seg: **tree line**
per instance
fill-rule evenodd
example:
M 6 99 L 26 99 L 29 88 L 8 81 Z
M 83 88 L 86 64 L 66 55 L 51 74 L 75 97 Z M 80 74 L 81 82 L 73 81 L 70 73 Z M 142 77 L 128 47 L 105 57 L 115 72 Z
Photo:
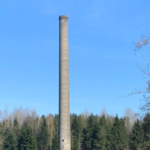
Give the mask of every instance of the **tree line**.
M 116 114 L 116 116 L 109 115 L 103 111 L 101 115 L 97 115 L 89 114 L 87 110 L 79 115 L 73 114 L 70 115 L 71 121 L 71 150 L 150 150 L 150 114 L 146 114 L 143 119 L 137 119 L 136 114 L 130 109 L 126 109 L 124 117 L 119 118 Z M 7 112 L 4 112 L 0 122 L 0 149 L 3 150 L 58 150 L 58 132 L 59 118 L 58 113 L 54 115 L 50 114 L 46 116 L 42 115 L 40 118 L 35 111 L 30 111 L 32 110 L 19 108 L 14 110 L 9 116 Z

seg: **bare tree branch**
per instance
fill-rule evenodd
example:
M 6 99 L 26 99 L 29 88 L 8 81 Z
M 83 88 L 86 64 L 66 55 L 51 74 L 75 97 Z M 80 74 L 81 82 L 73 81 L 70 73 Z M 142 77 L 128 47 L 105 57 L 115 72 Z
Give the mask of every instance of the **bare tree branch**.
M 147 79 L 148 78 L 147 82 L 146 83 L 146 88 L 145 86 L 142 90 L 140 89 L 138 90 L 136 89 L 131 93 L 126 96 L 122 96 L 124 97 L 128 97 L 135 94 L 143 94 L 143 101 L 144 103 L 140 105 L 139 110 L 140 108 L 141 112 L 140 114 L 142 114 L 149 113 L 150 111 L 150 96 L 146 96 L 150 93 L 150 61 L 148 60 L 143 56 L 143 57 L 146 62 L 146 66 L 144 68 L 139 66 L 138 64 L 138 67 L 144 75 L 144 77 L 145 75 Z M 135 46 L 135 52 L 141 49 L 142 47 L 147 45 L 150 44 L 150 37 L 146 36 L 142 36 L 139 42 L 138 40 L 135 44 L 134 42 Z
M 150 44 L 150 37 L 142 36 L 140 41 L 136 41 L 138 42 L 134 43 L 135 45 L 135 51 L 140 50 L 142 47 L 148 45 L 146 44 Z

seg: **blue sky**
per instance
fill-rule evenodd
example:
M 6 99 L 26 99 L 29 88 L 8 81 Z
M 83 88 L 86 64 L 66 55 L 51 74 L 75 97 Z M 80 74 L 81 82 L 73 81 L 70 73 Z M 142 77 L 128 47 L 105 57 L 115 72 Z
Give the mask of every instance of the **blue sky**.
M 5 1 L 0 1 L 0 110 L 4 110 L 7 105 L 9 112 L 12 112 L 15 107 L 26 107 L 37 110 L 39 115 L 52 113 L 53 114 L 58 113 L 58 87 L 59 83 L 58 79 L 59 71 L 59 24 L 58 19 L 59 15 L 68 15 L 69 19 L 69 48 L 70 94 L 70 112 L 79 114 L 86 109 L 91 113 L 99 114 L 104 107 L 109 114 L 122 116 L 125 109 L 130 107 L 134 112 L 139 112 L 140 101 L 141 95 L 135 95 L 127 98 L 121 97 L 134 91 L 135 88 L 140 89 L 145 86 L 146 80 L 141 72 L 137 67 L 137 64 L 145 66 L 141 55 L 145 55 L 149 60 L 149 49 L 145 48 L 135 54 L 133 43 L 140 39 L 142 35 L 150 36 L 150 32 L 149 28 L 150 24 L 149 10 L 150 0 L 134 0 L 130 1 L 110 0 L 63 0 L 21 0 L 9 0 Z

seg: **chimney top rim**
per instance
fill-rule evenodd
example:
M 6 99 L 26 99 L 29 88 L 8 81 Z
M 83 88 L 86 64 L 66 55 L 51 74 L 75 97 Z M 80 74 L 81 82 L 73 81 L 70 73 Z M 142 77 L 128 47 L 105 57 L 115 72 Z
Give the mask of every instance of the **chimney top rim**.
M 60 14 L 59 19 L 63 19 L 64 18 L 68 19 L 68 16 L 66 15 L 61 15 Z

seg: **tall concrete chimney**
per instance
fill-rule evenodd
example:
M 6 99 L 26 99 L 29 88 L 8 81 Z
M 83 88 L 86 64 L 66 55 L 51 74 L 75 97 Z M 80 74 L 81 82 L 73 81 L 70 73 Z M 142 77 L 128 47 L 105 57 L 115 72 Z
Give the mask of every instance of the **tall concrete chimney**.
M 69 66 L 68 47 L 68 17 L 64 15 L 60 16 L 59 17 L 59 150 L 71 150 L 70 128 L 70 108 L 69 91 Z

